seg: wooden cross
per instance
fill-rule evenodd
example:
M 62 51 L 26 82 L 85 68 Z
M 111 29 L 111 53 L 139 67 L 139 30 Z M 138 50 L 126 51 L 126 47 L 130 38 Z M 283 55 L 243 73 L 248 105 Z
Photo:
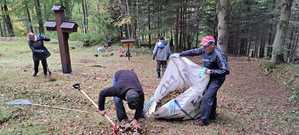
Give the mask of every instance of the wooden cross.
M 55 5 L 52 7 L 52 11 L 54 11 L 55 15 L 55 21 L 47 21 L 45 24 L 46 29 L 49 31 L 57 31 L 61 59 L 62 69 L 63 73 L 70 73 L 72 72 L 70 56 L 69 51 L 69 47 L 68 43 L 69 33 L 73 32 L 77 32 L 78 25 L 74 22 L 72 22 L 64 21 L 64 7 L 59 5 Z

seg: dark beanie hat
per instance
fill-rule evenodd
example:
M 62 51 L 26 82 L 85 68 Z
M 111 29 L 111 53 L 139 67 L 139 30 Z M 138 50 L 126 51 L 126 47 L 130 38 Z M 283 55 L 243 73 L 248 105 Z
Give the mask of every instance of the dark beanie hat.
M 136 90 L 132 89 L 131 89 L 127 91 L 126 96 L 129 108 L 132 109 L 136 109 L 139 103 L 139 96 L 140 96 L 138 92 Z

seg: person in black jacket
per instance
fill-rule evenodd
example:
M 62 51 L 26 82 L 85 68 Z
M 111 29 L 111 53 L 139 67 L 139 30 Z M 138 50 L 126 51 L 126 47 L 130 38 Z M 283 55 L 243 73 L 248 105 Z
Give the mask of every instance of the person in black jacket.
M 216 46 L 216 41 L 214 37 L 215 36 L 206 36 L 202 38 L 201 43 L 203 47 L 189 50 L 182 52 L 178 54 L 174 54 L 170 57 L 189 56 L 202 56 L 203 61 L 203 65 L 206 69 L 207 67 L 206 73 L 210 75 L 210 80 L 205 91 L 204 92 L 202 100 L 200 110 L 201 108 L 201 113 L 200 117 L 196 123 L 201 126 L 207 125 L 209 120 L 214 119 L 216 119 L 217 96 L 217 92 L 220 87 L 221 87 L 225 80 L 225 76 L 230 73 L 227 58 L 224 54 L 222 50 Z
M 130 109 L 136 109 L 135 113 L 134 118 L 131 122 L 132 125 L 136 128 L 140 128 L 140 127 L 137 120 L 141 118 L 144 118 L 143 108 L 144 100 L 144 95 L 142 87 L 135 72 L 130 70 L 120 70 L 115 73 L 113 78 L 112 81 L 112 86 L 104 89 L 99 93 L 98 103 L 98 107 L 100 114 L 105 115 L 104 106 L 106 97 L 113 97 L 114 102 L 116 107 L 117 117 L 119 121 L 125 120 L 129 120 L 128 119 L 125 109 L 123 105 L 123 100 L 126 100 Z
M 44 75 L 47 76 L 49 72 L 49 76 L 51 73 L 48 68 L 47 59 L 51 54 L 50 53 L 46 47 L 44 45 L 43 41 L 50 41 L 50 39 L 42 35 L 37 35 L 31 32 L 29 33 L 28 34 L 28 44 L 30 48 L 32 51 L 33 60 L 34 64 L 34 71 L 33 76 L 35 77 L 37 75 L 38 71 L 38 69 L 40 61 L 41 61 L 43 68 Z

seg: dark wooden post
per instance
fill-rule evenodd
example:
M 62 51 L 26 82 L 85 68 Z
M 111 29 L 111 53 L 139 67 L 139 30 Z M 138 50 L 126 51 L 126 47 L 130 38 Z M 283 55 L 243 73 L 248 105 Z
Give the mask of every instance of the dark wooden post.
M 130 61 L 130 57 L 132 57 L 130 52 L 130 48 L 132 48 L 135 42 L 135 40 L 133 39 L 129 39 L 125 40 L 121 40 L 121 42 L 123 46 L 123 48 L 124 48 L 128 49 L 126 51 L 126 58 L 127 56 L 129 61 Z
M 69 47 L 68 43 L 69 33 L 72 32 L 76 32 L 77 30 L 78 25 L 76 23 L 72 22 L 65 22 L 64 19 L 64 9 L 63 7 L 58 5 L 54 5 L 52 9 L 54 11 L 55 15 L 55 22 L 51 21 L 46 22 L 46 26 L 47 30 L 52 31 L 57 31 L 58 38 L 60 51 L 61 61 L 62 65 L 62 69 L 63 73 L 70 73 L 72 72 L 70 56 L 69 51 Z

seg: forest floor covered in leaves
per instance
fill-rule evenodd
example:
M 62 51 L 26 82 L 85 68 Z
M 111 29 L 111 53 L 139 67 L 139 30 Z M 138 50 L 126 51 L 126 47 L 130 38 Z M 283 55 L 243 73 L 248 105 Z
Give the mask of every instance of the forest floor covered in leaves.
M 40 67 L 40 74 L 36 77 L 32 77 L 32 65 L 31 52 L 25 40 L 16 40 L 12 41 L 0 41 L 0 135 L 25 134 L 71 134 L 75 135 L 82 134 L 110 134 L 111 130 L 109 123 L 102 117 L 95 113 L 96 110 L 88 100 L 77 91 L 72 88 L 73 83 L 81 82 L 81 89 L 85 91 L 94 101 L 97 101 L 99 91 L 103 88 L 111 85 L 111 79 L 114 72 L 120 69 L 133 69 L 138 75 L 144 89 L 147 100 L 154 92 L 156 87 L 159 83 L 155 73 L 155 62 L 151 60 L 150 50 L 144 49 L 137 49 L 133 50 L 133 57 L 130 62 L 125 57 L 119 57 L 118 50 L 116 45 L 111 52 L 106 52 L 98 57 L 94 56 L 97 47 L 81 48 L 77 42 L 71 42 L 70 48 L 73 73 L 68 75 L 63 75 L 61 71 L 59 51 L 57 42 L 51 42 L 46 44 L 52 54 L 49 60 L 49 67 L 52 72 L 52 79 L 45 78 Z M 165 135 L 198 134 L 207 134 L 211 135 L 218 134 L 225 134 L 229 135 L 236 134 L 299 134 L 299 110 L 297 104 L 288 100 L 291 92 L 284 87 L 279 81 L 264 73 L 260 66 L 258 60 L 254 60 L 248 61 L 247 58 L 229 57 L 229 63 L 231 68 L 231 72 L 218 94 L 218 115 L 217 120 L 213 121 L 209 126 L 201 127 L 193 125 L 193 121 L 165 121 L 150 119 L 142 122 L 146 134 L 154 135 L 161 134 Z M 37 104 L 47 105 L 68 108 L 77 109 L 90 112 L 91 113 L 83 113 L 35 106 L 15 107 L 8 106 L 4 103 L 16 99 L 28 99 Z M 106 107 L 110 116 L 116 121 L 115 111 L 111 97 L 106 102 Z M 134 112 L 127 110 L 131 115 Z M 196 58 L 192 60 L 198 61 L 200 59 Z

